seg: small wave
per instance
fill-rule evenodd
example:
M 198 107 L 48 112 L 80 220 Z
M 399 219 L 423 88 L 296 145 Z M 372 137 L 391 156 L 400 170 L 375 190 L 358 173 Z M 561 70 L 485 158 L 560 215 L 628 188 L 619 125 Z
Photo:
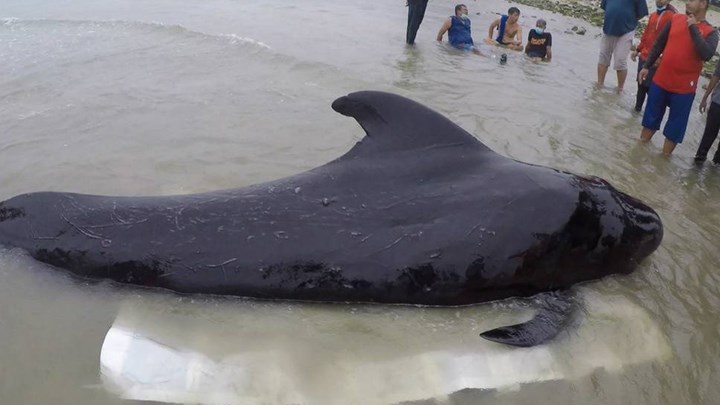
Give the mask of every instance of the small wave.
M 153 54 L 164 55 L 170 52 L 174 56 L 189 52 L 196 56 L 198 52 L 220 52 L 226 56 L 226 50 L 232 50 L 236 57 L 230 56 L 228 64 L 252 62 L 257 71 L 282 69 L 286 74 L 282 75 L 288 82 L 297 81 L 316 88 L 320 82 L 326 87 L 346 88 L 348 83 L 365 82 L 355 75 L 349 74 L 336 66 L 318 61 L 306 60 L 282 52 L 257 39 L 231 33 L 213 34 L 192 30 L 181 25 L 152 21 L 45 19 L 29 19 L 5 18 L 0 20 L 0 35 L 5 31 L 18 31 L 18 35 L 29 35 L 32 39 L 30 45 L 41 47 L 47 45 L 55 51 L 60 46 L 74 47 L 74 36 L 86 36 L 92 33 L 87 47 L 77 55 L 63 55 L 73 59 L 73 63 L 84 63 L 140 50 L 153 49 Z M 25 47 L 28 53 L 46 52 L 44 47 L 41 51 L 37 48 Z M 109 47 L 108 40 L 119 44 Z M 182 50 L 175 49 L 176 45 L 183 46 Z M 51 52 L 49 57 L 55 58 L 55 53 Z M 13 26 L 5 29 L 3 24 Z M 97 44 L 103 44 L 99 51 Z M 52 41 L 45 40 L 52 37 Z
M 17 18 L 13 17 L 9 17 L 7 18 L 3 18 L 2 21 L 4 26 L 9 26 L 14 24 L 19 21 L 21 21 Z
M 272 48 L 264 43 L 247 37 L 242 37 L 235 34 L 225 34 L 219 36 L 231 39 L 231 43 L 244 43 L 256 45 L 262 47 L 266 49 L 271 50 Z
M 241 36 L 234 33 L 224 34 L 214 34 L 193 30 L 178 24 L 170 24 L 154 21 L 147 22 L 141 21 L 111 20 L 70 20 L 40 19 L 22 20 L 14 17 L 1 18 L 0 20 L 4 26 L 27 25 L 69 25 L 79 27 L 89 25 L 94 27 L 109 26 L 107 27 L 122 26 L 133 28 L 148 29 L 154 31 L 176 32 L 181 34 L 203 38 L 212 39 L 221 39 L 226 40 L 231 44 L 238 44 L 255 46 L 267 50 L 273 50 L 270 46 L 256 39 Z

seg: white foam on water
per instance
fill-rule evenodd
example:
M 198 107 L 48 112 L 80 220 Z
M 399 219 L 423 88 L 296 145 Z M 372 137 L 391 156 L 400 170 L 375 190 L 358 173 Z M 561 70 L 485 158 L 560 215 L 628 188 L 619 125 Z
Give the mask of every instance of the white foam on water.
M 248 37 L 244 37 L 233 34 L 227 34 L 225 35 L 220 35 L 223 37 L 230 38 L 232 43 L 241 43 L 255 45 L 266 49 L 271 50 L 272 48 L 264 43 L 254 39 Z
M 8 26 L 12 25 L 18 22 L 19 20 L 18 18 L 12 17 L 7 17 L 0 20 L 3 22 L 3 25 Z
M 170 33 L 174 32 L 183 35 L 204 37 L 204 38 L 228 40 L 230 44 L 245 44 L 259 47 L 270 51 L 272 48 L 266 44 L 256 39 L 238 35 L 234 33 L 222 34 L 213 34 L 201 31 L 190 29 L 182 25 L 176 24 L 168 24 L 158 21 L 136 21 L 114 20 L 75 20 L 53 19 L 36 19 L 26 20 L 13 17 L 1 18 L 0 20 L 4 26 L 11 26 L 22 25 L 33 28 L 52 26 L 64 26 L 77 28 L 82 27 L 89 27 L 93 28 L 83 33 L 88 34 L 96 33 L 95 29 L 121 28 L 128 31 L 137 30 L 137 31 L 150 29 L 169 32 Z

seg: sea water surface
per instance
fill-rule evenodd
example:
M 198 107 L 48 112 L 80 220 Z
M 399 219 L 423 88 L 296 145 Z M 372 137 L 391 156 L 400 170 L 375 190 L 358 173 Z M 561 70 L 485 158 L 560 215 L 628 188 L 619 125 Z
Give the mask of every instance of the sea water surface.
M 170 195 L 244 186 L 298 173 L 339 157 L 365 135 L 355 121 L 331 111 L 332 100 L 353 91 L 371 89 L 390 91 L 415 99 L 444 114 L 500 154 L 518 160 L 601 177 L 654 207 L 663 219 L 666 234 L 661 247 L 632 274 L 591 283 L 576 288 L 586 304 L 575 325 L 554 342 L 537 349 L 508 349 L 479 339 L 479 331 L 529 316 L 528 307 L 509 302 L 454 309 L 276 303 L 212 297 L 188 297 L 73 279 L 16 251 L 0 250 L 0 397 L 3 404 L 116 404 L 140 400 L 195 403 L 296 404 L 492 403 L 505 404 L 713 404 L 718 400 L 720 377 L 720 275 L 720 167 L 695 167 L 692 162 L 705 119 L 694 109 L 686 137 L 671 159 L 660 157 L 661 136 L 648 145 L 638 144 L 641 116 L 632 112 L 634 85 L 629 82 L 623 95 L 613 93 L 614 77 L 609 73 L 606 90 L 593 89 L 600 31 L 582 22 L 521 5 L 521 23 L 526 33 L 540 16 L 546 19 L 554 40 L 552 63 L 538 65 L 511 51 L 506 65 L 499 65 L 499 50 L 484 48 L 488 59 L 456 51 L 433 40 L 444 18 L 452 13 L 454 2 L 431 0 L 414 48 L 404 46 L 406 11 L 403 1 L 239 0 L 2 0 L 0 18 L 0 201 L 25 192 L 47 190 L 112 195 Z M 511 5 L 505 1 L 468 2 L 477 41 L 492 19 Z M 123 354 L 124 376 L 108 368 Z M 585 36 L 566 33 L 574 24 L 589 27 Z M 114 353 L 103 349 L 103 342 L 116 344 Z

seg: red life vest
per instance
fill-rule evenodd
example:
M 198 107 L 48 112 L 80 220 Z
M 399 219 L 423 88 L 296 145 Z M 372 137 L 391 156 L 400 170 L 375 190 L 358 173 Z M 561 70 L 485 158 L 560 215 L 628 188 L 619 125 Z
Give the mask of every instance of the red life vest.
M 656 39 L 658 33 L 666 24 L 670 22 L 672 18 L 677 11 L 672 5 L 668 4 L 666 10 L 659 14 L 655 12 L 650 15 L 647 25 L 639 43 L 637 49 L 640 53 L 640 57 L 642 60 L 646 60 L 651 49 Z
M 698 79 L 703 67 L 703 61 L 697 53 L 687 23 L 687 16 L 683 14 L 675 14 L 670 23 L 670 32 L 662 55 L 662 59 L 653 79 L 654 83 L 666 91 L 678 94 L 686 94 L 695 93 Z M 705 21 L 695 24 L 702 37 L 706 38 L 716 29 Z

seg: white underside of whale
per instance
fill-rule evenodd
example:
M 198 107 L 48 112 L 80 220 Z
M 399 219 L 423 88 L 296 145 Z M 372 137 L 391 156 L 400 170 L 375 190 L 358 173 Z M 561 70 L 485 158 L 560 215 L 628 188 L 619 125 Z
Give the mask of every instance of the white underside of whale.
M 383 404 L 442 397 L 466 388 L 512 390 L 526 383 L 579 379 L 598 369 L 620 374 L 628 366 L 665 360 L 671 353 L 667 338 L 645 310 L 620 294 L 611 297 L 588 288 L 581 288 L 586 311 L 580 311 L 577 323 L 550 343 L 531 348 L 508 347 L 483 340 L 477 334 L 490 328 L 527 319 L 533 311 L 503 304 L 453 308 L 419 308 L 396 306 L 319 305 L 282 303 L 234 302 L 228 305 L 208 302 L 173 311 L 165 305 L 149 306 L 125 305 L 107 334 L 102 349 L 100 362 L 105 387 L 125 399 L 175 403 L 212 404 Z

